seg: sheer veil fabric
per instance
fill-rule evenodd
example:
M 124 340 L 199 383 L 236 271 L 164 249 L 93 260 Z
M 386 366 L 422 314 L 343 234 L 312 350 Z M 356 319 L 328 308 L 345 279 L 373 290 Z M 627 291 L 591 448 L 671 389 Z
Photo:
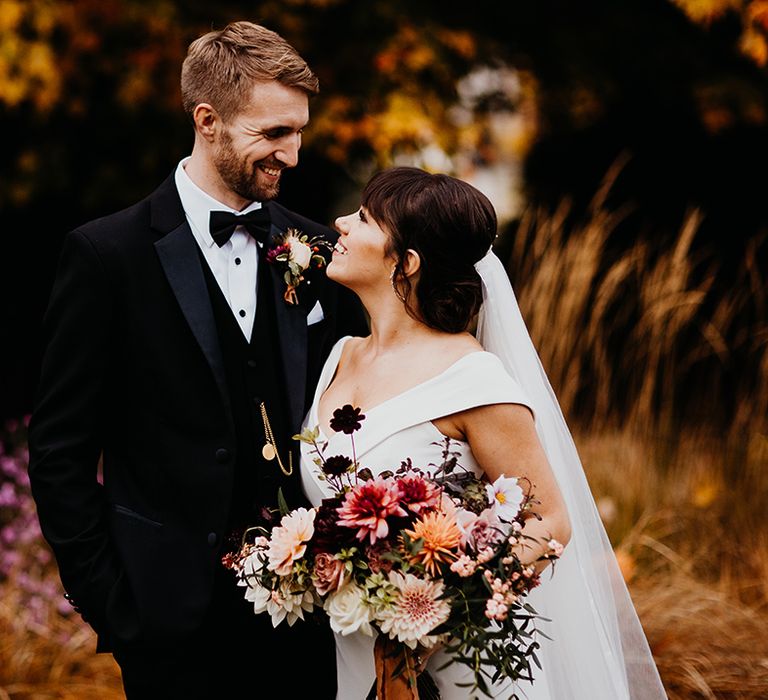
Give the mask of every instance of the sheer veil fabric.
M 552 620 L 545 628 L 552 641 L 543 639 L 540 657 L 552 698 L 580 700 L 654 700 L 667 698 L 647 642 L 592 496 L 575 446 L 557 400 L 531 340 L 504 267 L 491 249 L 475 266 L 482 280 L 483 302 L 478 323 L 477 337 L 484 349 L 497 355 L 508 372 L 522 386 L 534 409 L 537 431 L 566 503 L 572 526 L 571 539 L 551 578 L 546 572 L 532 602 L 540 614 Z

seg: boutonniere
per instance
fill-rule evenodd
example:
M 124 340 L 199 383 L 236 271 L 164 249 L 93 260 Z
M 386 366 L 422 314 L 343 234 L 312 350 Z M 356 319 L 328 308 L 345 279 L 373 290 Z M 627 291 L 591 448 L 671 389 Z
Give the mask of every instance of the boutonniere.
M 284 295 L 284 301 L 294 305 L 298 304 L 297 289 L 304 279 L 304 273 L 311 268 L 320 269 L 326 265 L 326 258 L 319 252 L 324 248 L 331 251 L 331 244 L 320 236 L 310 237 L 297 229 L 289 228 L 283 235 L 274 239 L 273 247 L 266 253 L 266 259 L 268 263 L 276 265 L 282 270 L 286 288 Z

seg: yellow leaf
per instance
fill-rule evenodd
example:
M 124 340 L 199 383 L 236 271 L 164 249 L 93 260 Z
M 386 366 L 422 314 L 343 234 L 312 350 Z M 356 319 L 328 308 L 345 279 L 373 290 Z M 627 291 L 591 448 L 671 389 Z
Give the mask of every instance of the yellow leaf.
M 24 14 L 24 8 L 21 2 L 17 0 L 0 0 L 0 32 L 11 32 L 16 30 L 20 23 Z
M 739 0 L 673 0 L 674 4 L 681 8 L 693 21 L 708 24 L 720 18 L 727 12 L 733 9 L 739 9 L 741 4 Z
M 758 32 L 750 28 L 745 31 L 740 40 L 740 48 L 742 52 L 753 60 L 758 66 L 765 66 L 768 61 L 768 47 L 765 36 Z

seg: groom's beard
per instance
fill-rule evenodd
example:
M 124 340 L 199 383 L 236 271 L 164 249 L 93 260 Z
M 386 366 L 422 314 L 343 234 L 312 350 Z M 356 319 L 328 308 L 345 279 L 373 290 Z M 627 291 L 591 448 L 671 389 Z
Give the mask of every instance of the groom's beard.
M 232 140 L 228 133 L 223 132 L 220 148 L 215 152 L 213 162 L 220 176 L 229 189 L 244 199 L 250 201 L 267 201 L 275 198 L 279 192 L 279 179 L 273 183 L 259 183 L 260 174 L 259 165 L 263 164 L 282 170 L 283 164 L 265 161 L 258 161 L 252 165 L 248 164 L 246 157 L 239 157 L 232 146 Z

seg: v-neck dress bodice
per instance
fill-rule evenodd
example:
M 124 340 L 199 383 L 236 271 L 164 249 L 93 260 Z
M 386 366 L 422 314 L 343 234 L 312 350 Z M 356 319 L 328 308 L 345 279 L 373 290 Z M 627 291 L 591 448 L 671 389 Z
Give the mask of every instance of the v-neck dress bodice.
M 499 359 L 489 352 L 477 351 L 463 356 L 439 374 L 365 411 L 365 420 L 354 435 L 356 457 L 361 467 L 368 467 L 375 475 L 387 470 L 396 470 L 405 459 L 410 458 L 415 466 L 429 472 L 429 465 L 439 465 L 445 437 L 431 421 L 468 409 L 485 405 L 512 403 L 529 405 L 518 383 L 507 373 Z M 338 700 L 364 700 L 375 678 L 373 638 L 357 633 L 346 637 L 336 634 Z M 455 684 L 472 680 L 471 672 L 463 665 L 453 664 L 443 670 L 437 671 L 448 659 L 444 653 L 436 652 L 427 665 L 438 686 L 443 700 L 464 700 L 468 690 Z M 314 507 L 333 493 L 322 479 L 311 446 L 301 443 L 301 479 L 304 492 Z M 348 336 L 337 341 L 326 362 L 303 427 L 315 428 L 319 424 L 318 409 L 320 398 L 333 380 Z M 351 438 L 343 433 L 331 433 L 329 426 L 320 426 L 321 441 L 327 441 L 326 456 L 344 454 L 351 457 Z M 459 452 L 458 460 L 463 467 L 479 474 L 483 471 L 472 454 L 469 443 L 453 440 L 450 449 Z M 521 695 L 532 700 L 547 700 L 546 681 L 537 679 L 535 686 L 526 685 Z M 493 689 L 497 697 L 508 697 L 511 692 L 509 685 Z

